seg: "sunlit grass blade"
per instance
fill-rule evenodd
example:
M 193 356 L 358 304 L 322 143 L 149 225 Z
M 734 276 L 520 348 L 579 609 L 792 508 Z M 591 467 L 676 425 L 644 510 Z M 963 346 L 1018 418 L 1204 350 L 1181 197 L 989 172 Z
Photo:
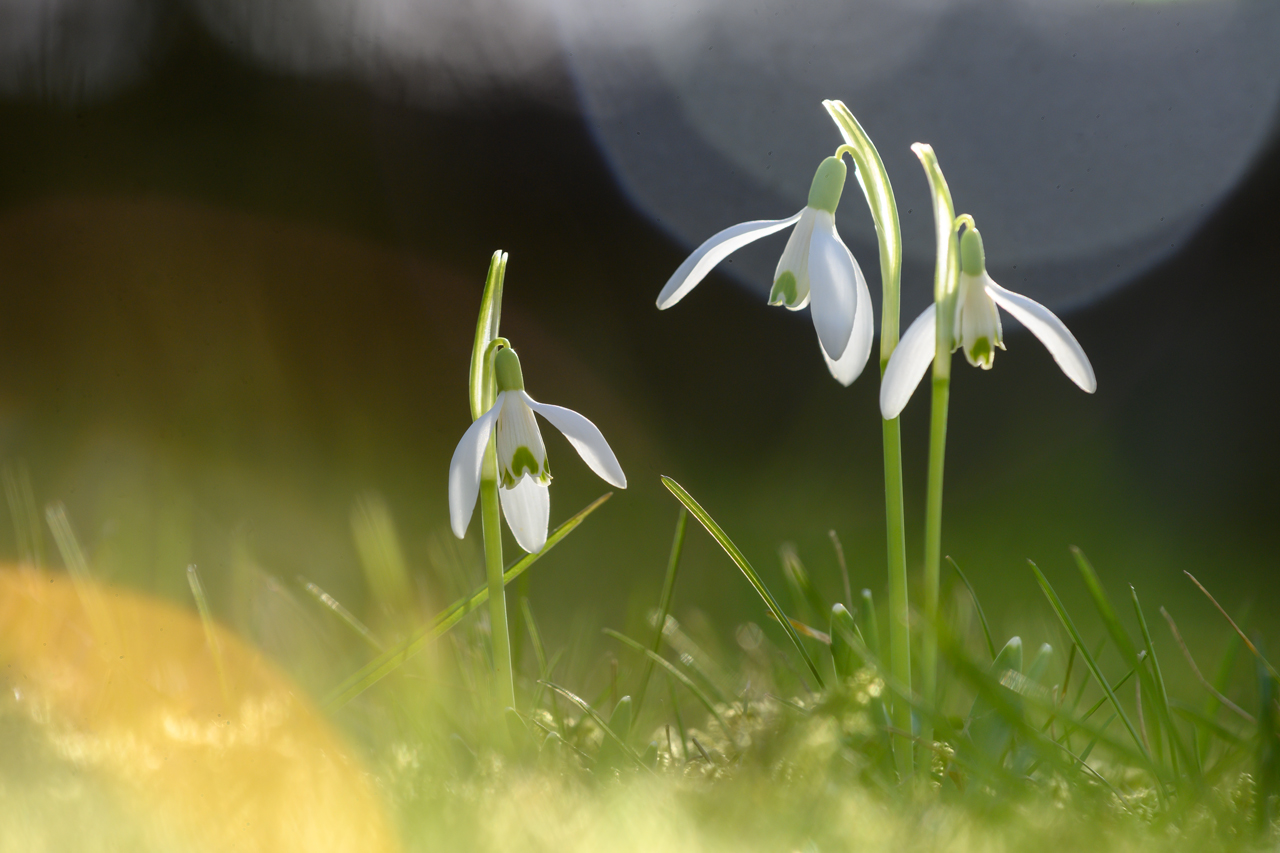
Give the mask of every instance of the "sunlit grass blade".
M 608 726 L 622 738 L 631 729 L 633 722 L 633 704 L 630 696 L 623 696 L 616 704 L 610 716 Z M 616 769 L 621 769 L 624 757 L 619 742 L 605 738 L 596 756 L 596 767 L 601 770 Z
M 1140 630 L 1144 641 L 1148 659 L 1151 663 L 1153 679 L 1156 690 L 1153 699 L 1157 704 L 1165 728 L 1170 750 L 1171 767 L 1176 779 L 1179 769 L 1179 756 L 1183 759 L 1194 773 L 1199 771 L 1188 747 L 1182 740 L 1174 724 L 1174 718 L 1170 709 L 1166 685 L 1146 619 L 1141 607 L 1135 588 L 1130 586 L 1131 595 Z
M 990 657 L 994 660 L 997 654 L 989 623 L 976 592 L 972 584 L 953 558 L 947 555 L 946 560 L 957 574 L 968 591 L 975 607 L 988 649 Z
M 660 652 L 663 638 L 663 631 L 670 611 L 674 588 L 684 544 L 687 529 L 688 511 L 685 507 L 681 506 L 678 517 L 659 603 L 657 623 L 651 650 L 656 655 Z M 638 719 L 643 707 L 654 664 L 652 659 L 646 658 L 635 700 L 635 719 Z
M 1173 699 L 1170 705 L 1172 711 L 1195 725 L 1208 731 L 1220 739 L 1234 746 L 1241 746 L 1247 743 L 1248 737 L 1232 731 L 1218 721 L 1204 715 L 1201 711 L 1190 704 Z
M 729 696 L 733 691 L 728 675 L 710 655 L 682 629 L 678 620 L 669 615 L 661 629 L 664 641 L 679 657 L 681 661 L 711 692 L 715 700 L 726 705 L 732 704 Z M 656 611 L 653 615 L 656 622 Z
M 508 257 L 507 253 L 499 250 L 492 255 L 487 275 L 479 313 L 469 372 L 469 397 L 473 421 L 488 409 L 492 402 L 489 396 L 492 388 L 485 388 L 484 360 L 490 343 L 498 336 L 500 320 L 503 285 Z
M 638 766 L 646 771 L 653 772 L 642 759 L 608 723 L 590 704 L 572 692 L 563 687 L 551 682 L 547 682 L 546 686 L 566 698 L 594 720 L 606 736 L 612 740 L 618 747 L 622 754 L 629 758 Z
M 742 553 L 704 509 L 675 480 L 663 475 L 661 481 L 688 509 L 722 548 L 751 584 L 774 617 L 782 627 L 805 663 L 820 689 L 826 686 L 817 666 L 805 648 L 799 636 L 771 593 Z
M 19 463 L 16 467 L 6 462 L 2 472 L 3 484 L 13 523 L 19 563 L 33 569 L 41 569 L 45 567 L 44 538 L 39 509 L 34 497 L 30 474 L 25 464 Z
M 1042 590 L 1054 611 L 1072 639 L 1077 645 L 1086 664 L 1094 678 L 1100 685 L 1115 708 L 1118 716 L 1145 759 L 1147 764 L 1151 762 L 1150 756 L 1147 752 L 1140 735 L 1124 710 L 1112 687 L 1098 665 L 1093 655 L 1089 654 L 1085 648 L 1082 636 L 1050 583 L 1035 563 L 1028 561 Z
M 783 564 L 784 574 L 794 586 L 794 590 L 798 595 L 798 603 L 810 609 L 812 618 L 819 619 L 826 615 L 830 607 L 814 585 L 794 546 L 789 543 L 780 548 L 780 556 Z
M 490 591 L 486 585 L 438 614 L 430 624 L 386 651 L 345 680 L 322 701 L 325 710 L 332 713 L 348 703 L 388 675 L 456 624 L 467 614 L 487 601 Z M 518 577 L 570 533 L 611 496 L 611 491 L 600 497 L 555 529 L 549 536 L 543 549 L 535 554 L 527 554 L 505 571 L 503 577 L 503 587 Z
M 970 738 L 977 749 L 994 761 L 1000 761 L 1012 742 L 1014 734 L 1013 722 L 997 710 L 990 699 L 980 691 L 971 707 L 966 725 Z M 1021 673 L 1023 661 L 1023 648 L 1021 638 L 1016 636 L 1008 641 L 991 664 L 990 673 L 997 682 L 995 689 L 1002 697 L 1010 712 L 1016 712 L 1020 719 L 1022 715 L 1020 699 L 1005 685 L 1007 673 Z
M 351 528 L 360 564 L 373 598 L 386 615 L 401 619 L 412 613 L 413 596 L 411 579 L 389 507 L 378 494 L 364 494 L 357 499 L 351 511 Z
M 852 677 L 862 667 L 862 660 L 855 649 L 853 640 L 856 636 L 856 626 L 852 616 L 843 604 L 838 603 L 832 606 L 830 644 L 834 670 L 837 679 L 843 681 Z
M 207 644 L 215 665 L 224 702 L 230 707 L 230 694 L 223 657 L 210 607 L 199 577 L 198 568 L 194 563 L 187 567 L 187 576 L 190 588 L 195 600 L 204 631 Z
M 46 520 L 81 603 L 89 619 L 92 631 L 104 654 L 110 655 L 118 645 L 118 634 L 109 609 L 102 599 L 100 588 L 92 582 L 87 561 L 71 526 L 64 504 L 59 500 L 48 504 L 45 512 Z
M 882 659 L 882 648 L 875 605 L 873 595 L 870 589 L 863 589 L 860 593 L 860 611 L 862 619 L 861 628 L 862 638 L 868 649 L 877 659 Z
M 1213 604 L 1220 613 L 1228 622 L 1244 644 L 1253 654 L 1270 675 L 1274 679 L 1280 680 L 1280 674 L 1267 660 L 1210 592 L 1189 572 L 1183 571 L 1187 576 Z
M 602 632 L 646 656 L 646 660 L 663 668 L 673 678 L 691 692 L 694 696 L 707 710 L 719 724 L 726 737 L 733 739 L 732 732 L 715 704 L 695 682 L 659 654 L 647 648 L 631 638 L 612 629 L 605 628 Z
M 303 576 L 298 576 L 297 580 L 316 601 L 334 614 L 373 649 L 379 652 L 385 651 L 385 647 L 368 627 L 344 606 L 316 584 L 307 580 Z
M 832 542 L 838 566 L 841 573 L 844 595 L 844 602 L 849 611 L 854 608 L 849 571 L 843 547 L 837 532 L 833 529 L 827 532 Z
M 539 679 L 549 679 L 548 661 L 540 632 L 533 614 L 530 602 L 527 596 L 522 596 L 519 601 L 523 623 L 529 636 L 539 674 Z M 531 704 L 535 709 L 539 705 L 544 685 L 538 684 Z

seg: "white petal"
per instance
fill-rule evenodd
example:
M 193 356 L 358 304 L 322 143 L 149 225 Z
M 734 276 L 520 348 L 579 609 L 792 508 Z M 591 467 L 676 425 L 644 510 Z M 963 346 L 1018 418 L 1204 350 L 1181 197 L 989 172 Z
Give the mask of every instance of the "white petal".
M 865 279 L 855 259 L 854 265 L 857 281 L 857 310 L 855 314 L 853 330 L 844 354 L 838 359 L 832 359 L 823 348 L 823 356 L 833 377 L 846 387 L 856 380 L 865 367 L 871 351 L 874 333 L 874 317 L 870 293 Z
M 504 400 L 495 424 L 495 439 L 500 482 L 511 483 L 520 478 L 528 468 L 522 464 L 520 470 L 514 470 L 513 460 L 518 448 L 528 449 L 536 468 L 530 472 L 546 483 L 550 478 L 546 463 L 546 449 L 533 413 L 525 402 L 521 393 L 504 392 Z
M 1061 320 L 1044 306 L 1026 297 L 1003 288 L 988 278 L 985 290 L 991 298 L 1028 329 L 1043 343 L 1068 378 L 1089 394 L 1096 391 L 1096 378 L 1092 367 L 1081 346 Z
M 511 488 L 501 487 L 499 491 L 503 513 L 519 546 L 528 553 L 538 553 L 546 543 L 549 519 L 549 486 L 526 474 Z
M 451 528 L 458 538 L 464 537 L 473 513 L 478 493 L 483 458 L 493 426 L 501 409 L 504 393 L 498 395 L 493 407 L 483 414 L 467 429 L 454 452 L 449 469 L 448 488 Z
M 657 307 L 663 310 L 675 304 L 697 285 L 717 264 L 734 251 L 748 244 L 792 225 L 798 221 L 801 213 L 784 220 L 765 220 L 742 223 L 723 230 L 707 240 L 685 260 L 667 282 L 657 299 Z
M 838 361 L 846 349 L 852 332 L 857 306 L 857 271 L 852 255 L 836 233 L 833 216 L 827 211 L 818 211 L 810 244 L 808 266 L 811 301 L 811 315 L 824 351 Z
M 936 352 L 936 304 L 931 304 L 913 322 L 894 349 L 882 379 L 880 394 L 880 406 L 883 419 L 890 420 L 897 417 L 902 411 L 933 360 Z
M 524 400 L 530 407 L 563 433 L 593 472 L 615 487 L 626 489 L 626 478 L 615 455 L 597 427 L 582 415 L 567 408 L 537 402 L 524 392 L 520 392 Z
M 797 224 L 789 237 L 783 252 L 776 267 L 769 300 L 771 305 L 781 305 L 792 311 L 798 311 L 809 305 L 810 299 L 810 287 L 808 270 L 810 247 L 817 211 L 807 206 L 801 211 Z M 775 298 L 774 290 L 778 285 L 779 280 L 787 273 L 791 273 L 794 289 L 793 298 L 789 301 L 785 298 Z

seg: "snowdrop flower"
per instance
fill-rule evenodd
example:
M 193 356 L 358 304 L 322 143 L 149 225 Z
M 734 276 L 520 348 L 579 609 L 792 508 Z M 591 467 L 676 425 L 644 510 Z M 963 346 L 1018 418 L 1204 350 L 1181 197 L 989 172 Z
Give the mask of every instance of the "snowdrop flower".
M 788 219 L 745 222 L 726 229 L 708 239 L 682 263 L 665 285 L 657 299 L 658 309 L 667 309 L 681 300 L 725 257 L 749 243 L 789 227 L 795 226 L 777 267 L 768 303 L 795 311 L 809 306 L 825 361 L 833 376 L 847 387 L 862 371 L 870 354 L 873 332 L 872 306 L 866 281 L 855 259 L 836 232 L 834 216 L 848 172 L 842 158 L 827 157 L 816 172 L 805 208 Z
M 996 348 L 1004 349 L 998 306 L 1018 320 L 1043 343 L 1068 378 L 1089 394 L 1096 390 L 1096 378 L 1088 358 L 1075 338 L 1058 317 L 1041 304 L 997 285 L 986 272 L 984 248 L 980 234 L 975 228 L 966 228 L 960 239 L 961 268 L 955 305 L 952 351 L 960 347 L 971 365 L 987 369 L 993 366 Z M 910 326 L 893 352 L 883 378 L 880 396 L 882 416 L 891 420 L 899 415 L 936 355 L 936 303 L 930 305 Z
M 538 413 L 563 433 L 594 473 L 617 488 L 626 489 L 626 476 L 598 428 L 583 416 L 567 408 L 535 402 L 525 391 L 519 359 L 512 349 L 500 349 L 493 358 L 497 393 L 493 406 L 474 421 L 463 436 L 452 457 L 449 473 L 449 503 L 452 532 L 459 538 L 464 537 L 474 510 L 480 487 L 483 463 L 491 434 L 495 436 L 501 510 L 519 546 L 527 552 L 536 553 L 545 545 L 548 533 L 550 476 L 545 446 L 533 413 Z

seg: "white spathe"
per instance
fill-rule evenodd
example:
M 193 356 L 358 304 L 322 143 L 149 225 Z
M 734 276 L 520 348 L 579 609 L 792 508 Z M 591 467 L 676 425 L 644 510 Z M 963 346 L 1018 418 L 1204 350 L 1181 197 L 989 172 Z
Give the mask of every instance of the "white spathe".
M 745 222 L 720 231 L 702 244 L 681 264 L 662 289 L 656 301 L 658 309 L 670 308 L 688 294 L 716 265 L 734 251 L 754 241 L 791 226 L 795 226 L 775 272 L 775 285 L 786 273 L 794 277 L 795 291 L 774 301 L 794 311 L 809 307 L 823 355 L 831 374 L 846 387 L 859 376 L 868 360 L 874 328 L 870 296 L 863 274 L 852 255 L 837 233 L 832 213 L 807 206 L 788 219 Z
M 1038 302 L 998 286 L 984 270 L 979 277 L 962 274 L 962 285 L 958 294 L 955 330 L 958 336 L 952 348 L 963 347 L 970 362 L 988 368 L 995 353 L 992 349 L 986 362 L 969 356 L 980 337 L 985 337 L 991 346 L 999 345 L 1001 331 L 996 305 L 1005 310 L 1035 335 L 1047 349 L 1067 377 L 1087 393 L 1095 393 L 1097 385 L 1093 369 L 1080 344 L 1058 317 Z M 910 326 L 893 352 L 883 378 L 880 395 L 881 412 L 884 419 L 892 419 L 900 414 L 934 358 L 936 346 L 936 305 L 931 304 Z
M 563 407 L 539 403 L 522 390 L 508 390 L 498 394 L 492 407 L 478 418 L 466 431 L 454 452 L 449 468 L 449 507 L 452 532 L 459 538 L 464 537 L 473 513 L 480 486 L 484 453 L 491 436 L 496 430 L 499 478 L 507 471 L 512 484 L 498 487 L 502 511 L 520 547 L 531 554 L 540 551 L 546 542 L 549 523 L 549 476 L 546 472 L 545 448 L 534 417 L 536 411 L 562 432 L 593 472 L 615 487 L 626 489 L 626 478 L 616 457 L 598 428 L 582 415 Z M 522 465 L 520 470 L 514 470 L 517 452 L 524 448 L 540 469 L 534 472 Z

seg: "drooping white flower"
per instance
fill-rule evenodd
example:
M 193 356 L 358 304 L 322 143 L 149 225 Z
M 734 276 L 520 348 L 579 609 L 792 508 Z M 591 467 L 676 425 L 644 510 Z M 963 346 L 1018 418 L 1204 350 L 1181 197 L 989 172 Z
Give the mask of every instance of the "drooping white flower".
M 986 369 L 993 367 L 996 348 L 1004 349 L 998 306 L 1018 320 L 1041 341 L 1068 378 L 1088 394 L 1096 391 L 1096 379 L 1092 366 L 1079 343 L 1059 318 L 1044 306 L 1027 297 L 1008 290 L 995 283 L 986 272 L 984 251 L 980 232 L 968 227 L 960 238 L 961 269 L 955 303 L 952 351 L 961 348 L 970 364 Z M 895 349 L 886 368 L 881 387 L 880 404 L 883 417 L 891 420 L 899 415 L 935 357 L 937 326 L 937 304 L 931 304 L 910 326 Z
M 841 158 L 827 157 L 819 167 L 814 177 L 806 207 L 788 219 L 745 222 L 726 229 L 709 238 L 680 265 L 657 297 L 658 309 L 667 309 L 681 300 L 719 263 L 738 248 L 791 226 L 795 226 L 777 266 L 768 304 L 799 310 L 809 306 L 823 356 L 833 376 L 846 387 L 860 375 L 870 355 L 873 333 L 873 318 L 869 291 L 862 271 L 836 231 L 834 216 L 848 171 Z
M 525 391 L 519 360 L 512 349 L 501 349 L 493 356 L 497 393 L 493 406 L 476 419 L 464 434 L 453 455 L 449 472 L 449 503 L 451 526 L 456 537 L 464 537 L 472 516 L 480 488 L 484 456 L 491 434 L 495 436 L 499 493 L 503 514 L 519 546 L 530 554 L 540 551 L 546 542 L 548 532 L 550 475 L 544 444 L 534 416 L 535 411 L 562 432 L 590 468 L 605 481 L 618 488 L 626 489 L 626 476 L 597 426 L 571 409 L 536 402 Z

